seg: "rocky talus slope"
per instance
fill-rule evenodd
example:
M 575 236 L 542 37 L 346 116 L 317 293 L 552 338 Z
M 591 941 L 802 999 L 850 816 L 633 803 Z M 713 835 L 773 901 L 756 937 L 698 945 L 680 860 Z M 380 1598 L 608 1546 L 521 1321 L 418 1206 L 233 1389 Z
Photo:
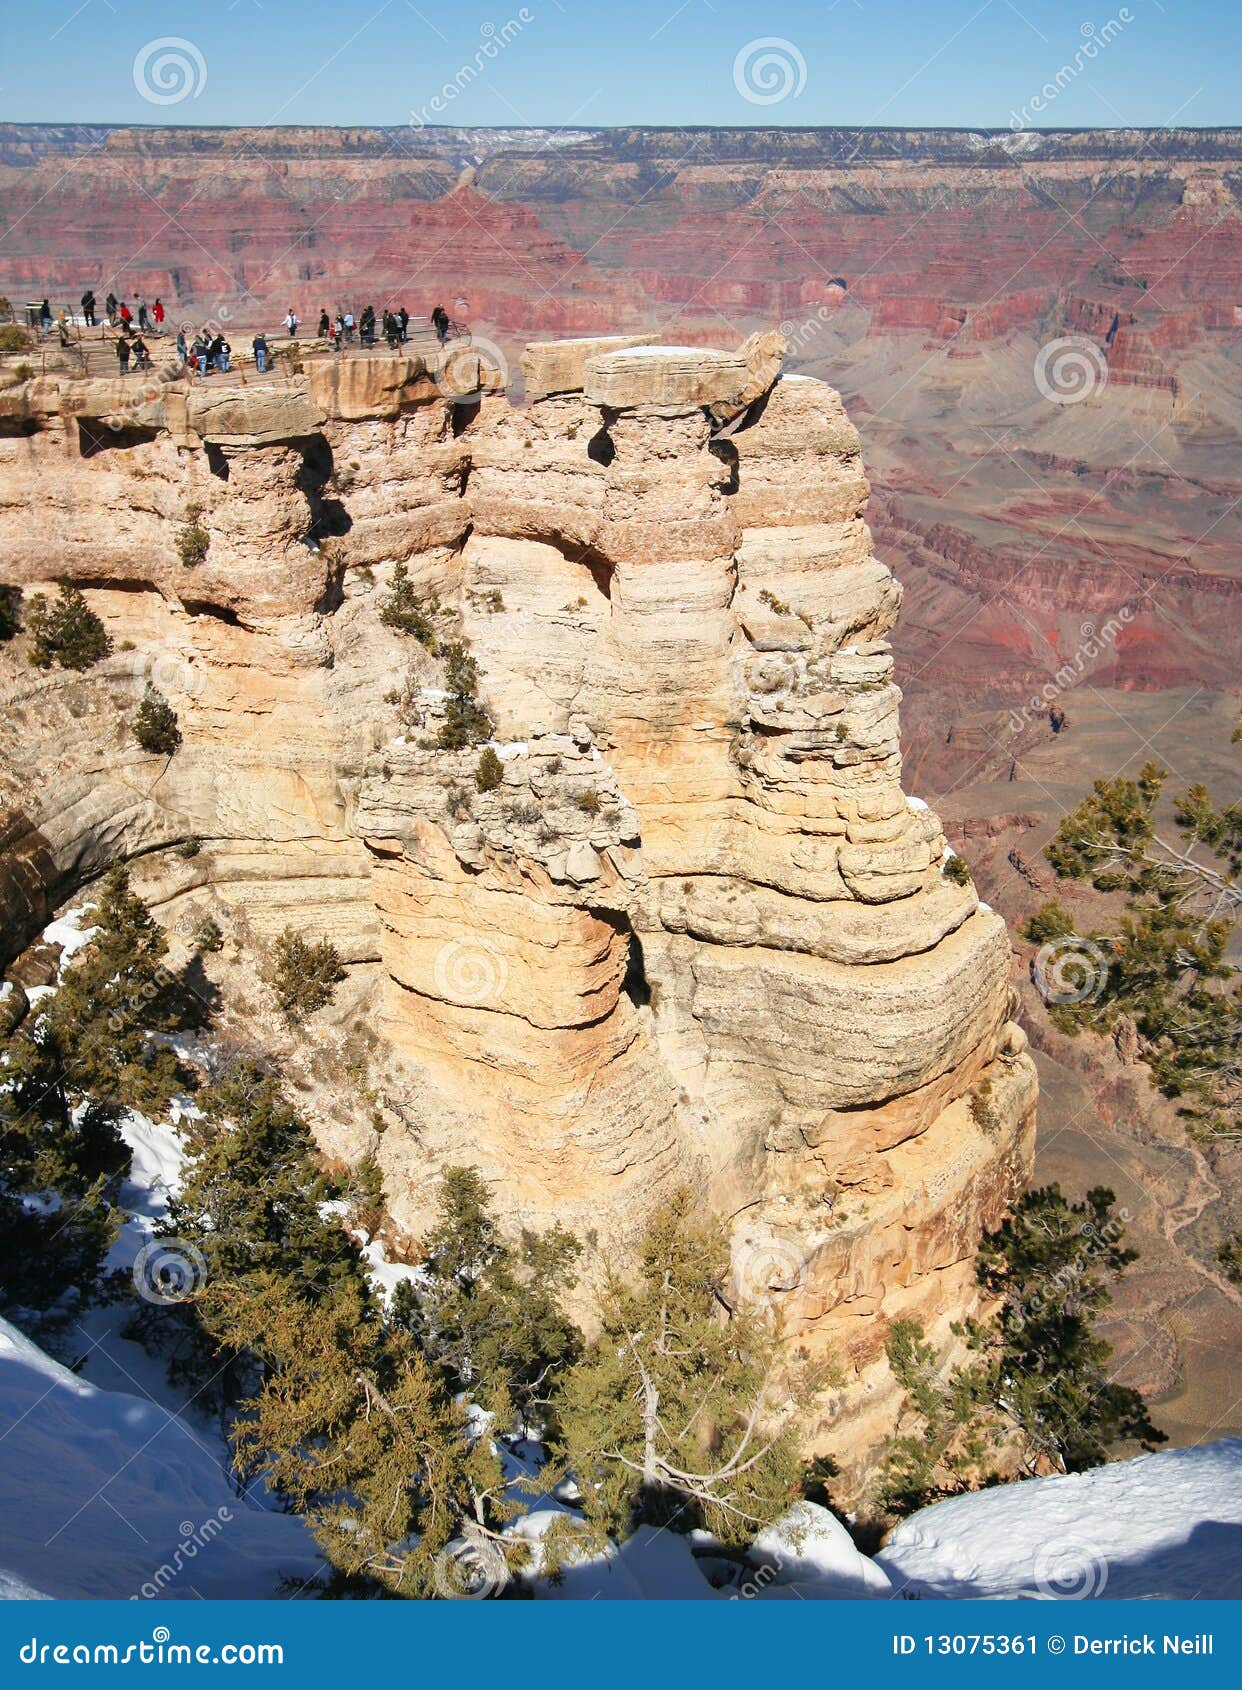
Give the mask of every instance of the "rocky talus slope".
M 379 1142 L 394 1219 L 416 1230 L 445 1160 L 478 1162 L 509 1221 L 563 1220 L 616 1260 L 663 1192 L 688 1181 L 733 1227 L 738 1294 L 778 1306 L 793 1341 L 847 1362 L 851 1388 L 804 1405 L 809 1441 L 857 1465 L 892 1414 L 883 1343 L 887 1320 L 911 1314 L 940 1335 L 974 1303 L 972 1250 L 1030 1171 L 1035 1075 L 1011 1011 L 1010 946 L 1002 920 L 943 872 L 946 846 L 937 816 L 903 791 L 890 646 L 901 589 L 871 548 L 859 438 L 830 386 L 780 375 L 781 337 L 759 334 L 732 353 L 594 341 L 529 347 L 524 410 L 497 393 L 454 405 L 419 358 L 308 359 L 300 375 L 138 385 L 8 373 L 0 393 L 0 580 L 32 592 L 68 575 L 109 627 L 113 654 L 82 674 L 30 667 L 25 633 L 0 646 L 0 890 L 8 961 L 45 917 L 119 852 L 134 860 L 161 918 L 175 928 L 214 910 L 252 980 L 265 944 L 287 923 L 333 939 L 350 966 L 347 1009 L 380 1036 L 374 1096 L 315 1119 L 326 1146 L 356 1156 L 368 1141 L 375 1094 L 390 1123 Z M 441 640 L 468 639 L 504 771 L 495 790 L 476 791 L 477 752 L 436 746 L 446 704 L 444 660 L 379 619 L 398 562 L 434 616 Z M 171 758 L 144 753 L 129 726 L 146 683 L 174 703 L 184 743 Z M 184 565 L 177 538 L 196 519 L 210 538 L 201 562 Z

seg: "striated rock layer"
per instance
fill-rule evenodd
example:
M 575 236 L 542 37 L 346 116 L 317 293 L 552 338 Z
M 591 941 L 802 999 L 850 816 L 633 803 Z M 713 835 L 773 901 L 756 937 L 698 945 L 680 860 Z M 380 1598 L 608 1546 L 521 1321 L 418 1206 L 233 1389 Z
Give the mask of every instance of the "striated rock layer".
M 848 1364 L 844 1426 L 830 1397 L 801 1404 L 809 1440 L 859 1473 L 895 1406 L 882 1348 L 888 1320 L 914 1315 L 940 1335 L 975 1303 L 972 1252 L 1029 1173 L 1035 1102 L 1034 1072 L 1010 1013 L 1010 949 L 1002 921 L 942 871 L 947 849 L 936 815 L 903 792 L 890 646 L 901 589 L 872 551 L 859 440 L 834 390 L 814 379 L 779 377 L 780 337 L 758 334 L 733 353 L 604 342 L 531 348 L 527 380 L 546 397 L 519 411 L 498 394 L 454 406 L 418 359 L 309 360 L 302 375 L 265 382 L 157 383 L 136 405 L 126 384 L 45 375 L 0 389 L 0 580 L 32 590 L 72 577 L 110 629 L 113 655 L 80 676 L 28 667 L 22 635 L 1 648 L 0 880 L 9 957 L 57 902 L 119 852 L 176 868 L 152 884 L 164 920 L 221 909 L 226 927 L 258 949 L 289 920 L 338 944 L 384 1044 L 382 1159 L 395 1220 L 413 1229 L 427 1216 L 433 1171 L 449 1159 L 477 1162 L 512 1222 L 564 1221 L 611 1255 L 623 1251 L 663 1193 L 686 1182 L 733 1225 L 737 1294 L 780 1308 L 791 1342 Z M 439 750 L 443 663 L 378 616 L 398 562 L 439 615 L 442 635 L 469 640 L 504 771 L 494 791 L 475 791 L 476 751 Z M 171 759 L 144 754 L 127 725 L 148 682 L 177 708 L 184 745 Z M 176 543 L 195 506 L 210 539 L 204 560 L 187 569 Z M 316 1126 L 333 1151 L 359 1151 L 364 1129 L 326 1118 Z

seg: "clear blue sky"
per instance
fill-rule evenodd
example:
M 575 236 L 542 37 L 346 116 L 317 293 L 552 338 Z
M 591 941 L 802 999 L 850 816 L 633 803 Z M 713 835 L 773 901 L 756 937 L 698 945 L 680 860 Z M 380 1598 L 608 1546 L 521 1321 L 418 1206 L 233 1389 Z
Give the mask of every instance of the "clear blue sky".
M 609 125 L 626 124 L 1003 126 L 1223 125 L 1241 122 L 1242 5 L 1233 0 L 1060 0 L 634 0 L 473 0 L 448 6 L 431 0 L 51 0 L 32 4 L 6 6 L 0 116 L 8 120 L 199 124 L 280 123 L 365 124 L 422 121 L 486 125 Z M 162 36 L 187 44 L 146 52 Z M 776 45 L 744 49 L 767 37 Z

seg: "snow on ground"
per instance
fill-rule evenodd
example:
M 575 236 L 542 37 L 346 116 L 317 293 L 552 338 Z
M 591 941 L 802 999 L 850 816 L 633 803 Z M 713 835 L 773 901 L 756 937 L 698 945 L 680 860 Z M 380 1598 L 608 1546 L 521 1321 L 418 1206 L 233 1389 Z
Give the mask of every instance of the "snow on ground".
M 42 935 L 44 941 L 61 947 L 60 970 L 89 941 L 98 930 L 95 926 L 83 928 L 78 925 L 87 912 L 87 906 L 68 910 L 44 929 Z
M 877 1559 L 897 1590 L 929 1597 L 1134 1598 L 1242 1599 L 1242 1438 L 1160 1452 L 1080 1474 L 1034 1480 L 950 1499 L 904 1520 Z
M 38 1594 L 65 1599 L 159 1594 L 167 1598 L 253 1598 L 276 1595 L 282 1575 L 305 1581 L 320 1564 L 307 1528 L 295 1518 L 254 1508 L 236 1496 L 221 1471 L 217 1457 L 182 1420 L 148 1399 L 95 1387 L 53 1360 L 6 1322 L 0 1319 L 0 1545 L 0 1596 Z

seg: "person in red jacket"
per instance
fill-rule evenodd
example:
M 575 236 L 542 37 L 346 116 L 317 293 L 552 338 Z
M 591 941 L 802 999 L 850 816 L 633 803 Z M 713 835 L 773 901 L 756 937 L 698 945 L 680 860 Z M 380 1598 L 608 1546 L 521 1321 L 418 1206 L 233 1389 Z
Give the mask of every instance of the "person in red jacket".
M 132 321 L 132 313 L 126 302 L 122 302 L 120 306 L 119 316 L 123 325 L 127 328 Z
M 157 332 L 162 332 L 162 327 L 165 317 L 165 309 L 162 304 L 162 300 L 157 296 L 154 302 L 153 309 L 153 315 L 155 326 Z

